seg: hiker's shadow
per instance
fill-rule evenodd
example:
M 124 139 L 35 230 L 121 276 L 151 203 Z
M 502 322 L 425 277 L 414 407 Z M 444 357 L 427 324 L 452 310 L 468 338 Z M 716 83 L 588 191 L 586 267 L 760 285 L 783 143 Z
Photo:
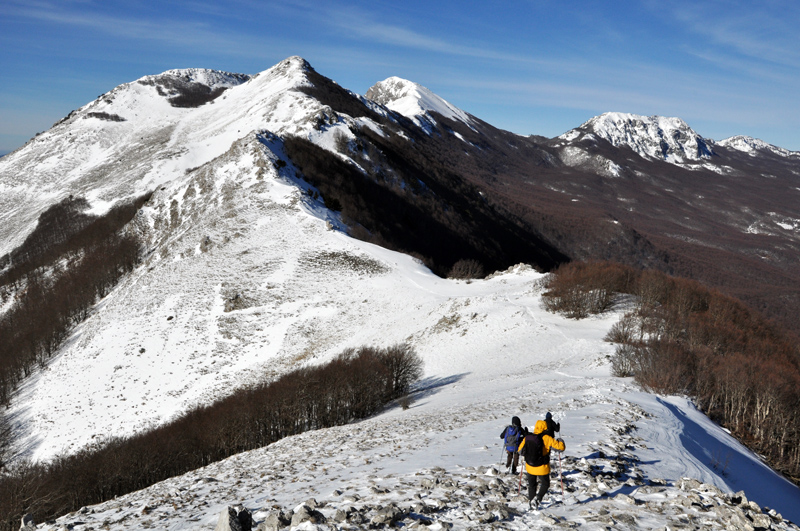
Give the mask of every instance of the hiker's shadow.
M 580 492 L 577 490 L 572 491 L 571 494 L 576 497 L 576 504 L 580 505 L 583 504 L 587 504 L 594 501 L 606 499 L 611 499 L 620 494 L 624 494 L 630 496 L 638 489 L 642 486 L 638 485 L 634 486 L 623 485 L 613 489 L 597 494 L 588 496 L 584 499 L 577 500 L 577 496 Z

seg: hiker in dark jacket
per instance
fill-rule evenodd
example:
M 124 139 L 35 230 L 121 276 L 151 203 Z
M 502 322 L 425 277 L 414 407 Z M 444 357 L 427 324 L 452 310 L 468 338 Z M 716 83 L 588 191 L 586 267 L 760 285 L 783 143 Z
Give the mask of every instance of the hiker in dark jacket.
M 513 423 L 505 428 L 500 435 L 500 438 L 504 439 L 504 444 L 507 456 L 506 463 L 506 468 L 511 467 L 511 474 L 516 476 L 519 459 L 519 454 L 517 448 L 519 444 L 527 433 L 527 429 L 522 427 L 519 417 L 515 416 L 511 418 Z
M 528 475 L 528 493 L 529 503 L 532 508 L 538 509 L 540 504 L 550 485 L 550 450 L 565 451 L 565 445 L 562 439 L 555 439 L 545 433 L 547 426 L 546 421 L 538 420 L 535 425 L 533 433 L 526 436 L 522 441 L 518 449 L 519 453 L 526 456 L 525 469 Z M 530 456 L 530 450 L 537 445 L 541 448 L 541 456 Z M 529 451 L 524 450 L 526 445 L 530 445 Z M 541 436 L 541 441 L 533 440 Z M 537 492 L 537 482 L 538 484 L 538 495 Z
M 545 422 L 547 427 L 544 433 L 548 435 L 553 438 L 555 438 L 555 432 L 560 432 L 560 424 L 554 421 L 550 412 L 547 412 L 545 419 Z

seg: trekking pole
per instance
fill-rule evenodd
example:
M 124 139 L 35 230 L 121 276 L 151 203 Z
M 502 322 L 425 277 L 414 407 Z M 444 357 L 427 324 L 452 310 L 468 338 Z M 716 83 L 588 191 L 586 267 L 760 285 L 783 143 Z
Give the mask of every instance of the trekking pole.
M 522 494 L 521 493 L 521 482 L 523 474 L 524 468 L 525 470 L 525 465 L 524 463 L 520 463 L 521 465 L 519 478 L 518 489 L 518 495 Z
M 562 470 L 561 457 L 562 451 L 558 451 L 559 461 L 559 478 L 561 486 L 562 494 L 562 501 L 564 497 L 565 496 L 563 484 Z M 561 437 L 560 426 L 560 422 L 559 425 L 559 436 L 563 442 L 563 437 Z
M 562 501 L 564 497 L 565 496 L 563 484 L 562 470 L 561 457 L 562 451 L 558 451 L 559 461 L 559 478 L 561 486 L 562 494 Z M 559 431 L 559 436 L 561 436 L 560 429 Z M 562 441 L 563 441 L 563 437 L 560 437 Z

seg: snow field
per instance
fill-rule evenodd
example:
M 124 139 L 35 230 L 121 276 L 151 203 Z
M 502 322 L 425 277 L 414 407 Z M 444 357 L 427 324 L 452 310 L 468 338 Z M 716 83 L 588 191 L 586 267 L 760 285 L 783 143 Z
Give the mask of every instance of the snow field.
M 58 520 L 56 526 L 78 521 L 110 529 L 214 529 L 220 513 L 230 505 L 241 504 L 252 512 L 259 523 L 278 510 L 288 513 L 304 504 L 320 512 L 327 520 L 300 524 L 295 529 L 361 529 L 381 520 L 381 515 L 391 508 L 407 526 L 423 525 L 428 529 L 468 529 L 490 525 L 504 529 L 556 528 L 616 529 L 713 528 L 739 520 L 729 508 L 731 497 L 712 485 L 658 475 L 668 469 L 638 456 L 644 450 L 654 450 L 666 464 L 681 457 L 681 447 L 661 442 L 667 433 L 648 441 L 639 426 L 646 418 L 669 431 L 674 418 L 659 418 L 636 403 L 615 396 L 613 391 L 629 393 L 628 385 L 600 376 L 585 376 L 602 372 L 595 359 L 587 359 L 573 370 L 539 370 L 545 380 L 560 385 L 544 386 L 539 378 L 529 375 L 511 387 L 481 385 L 481 374 L 470 373 L 450 378 L 428 378 L 422 381 L 410 410 L 392 406 L 383 414 L 354 424 L 304 433 L 246 453 Z M 564 496 L 557 476 L 558 462 L 553 455 L 551 489 L 540 512 L 527 511 L 524 482 L 518 495 L 519 476 L 510 476 L 502 465 L 500 432 L 510 419 L 509 412 L 519 412 L 524 424 L 530 424 L 550 409 L 560 421 L 567 448 L 562 457 Z M 761 513 L 777 529 L 798 529 L 777 518 Z
M 313 497 L 328 520 L 318 529 L 368 525 L 379 507 L 400 507 L 408 524 L 434 529 L 495 526 L 506 529 L 583 526 L 589 529 L 648 529 L 737 526 L 761 510 L 739 508 L 738 521 L 727 513 L 731 493 L 743 489 L 747 497 L 800 522 L 799 489 L 783 480 L 680 397 L 651 397 L 609 374 L 608 358 L 614 348 L 602 339 L 618 317 L 615 313 L 581 321 L 570 321 L 541 309 L 540 274 L 522 265 L 484 280 L 470 282 L 439 279 L 411 258 L 351 239 L 341 232 L 342 222 L 307 195 L 307 185 L 294 179 L 290 166 L 279 170 L 280 142 L 268 132 L 308 134 L 321 105 L 291 89 L 302 82 L 300 59 L 292 58 L 236 87 L 190 115 L 153 97 L 153 88 L 135 84 L 94 108 L 130 119 L 122 124 L 84 120 L 76 132 L 87 136 L 107 134 L 131 148 L 110 165 L 102 148 L 49 153 L 47 144 L 58 129 L 35 141 L 28 162 L 51 193 L 87 193 L 95 204 L 157 188 L 139 223 L 149 247 L 145 263 L 101 302 L 93 316 L 79 327 L 49 366 L 24 383 L 12 409 L 20 456 L 42 460 L 167 421 L 190 407 L 219 398 L 238 386 L 275 376 L 303 364 L 322 363 L 349 347 L 409 342 L 425 361 L 425 373 L 408 411 L 393 405 L 381 414 L 354 424 L 298 435 L 62 518 L 54 526 L 115 529 L 213 529 L 221 510 L 241 502 L 262 521 L 278 506 L 286 512 Z M 561 422 L 567 449 L 563 457 L 566 496 L 554 478 L 546 508 L 538 515 L 525 511 L 526 501 L 515 494 L 517 479 L 503 473 L 499 433 L 515 414 L 529 427 L 549 410 Z M 134 123 L 126 108 L 164 116 L 150 128 L 146 119 Z M 332 146 L 336 126 L 325 129 L 314 139 L 318 144 Z M 4 175 L 18 163 L 16 156 L 2 161 Z M 22 187 L 5 196 L 10 204 L 26 193 Z M 360 516 L 332 524 L 338 511 Z M 789 528 L 776 517 L 767 516 L 774 528 Z

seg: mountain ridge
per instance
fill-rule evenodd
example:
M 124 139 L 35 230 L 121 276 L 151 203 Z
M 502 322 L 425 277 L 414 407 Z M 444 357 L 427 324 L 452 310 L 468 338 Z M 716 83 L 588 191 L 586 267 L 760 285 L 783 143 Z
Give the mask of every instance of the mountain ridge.
M 144 194 L 224 153 L 235 140 L 266 130 L 278 135 L 300 135 L 361 172 L 389 177 L 394 170 L 378 153 L 389 150 L 397 153 L 391 165 L 410 156 L 420 159 L 398 184 L 406 190 L 418 189 L 415 171 L 429 187 L 432 178 L 463 182 L 488 205 L 506 212 L 501 215 L 528 230 L 569 259 L 604 258 L 680 273 L 698 269 L 696 265 L 680 265 L 685 259 L 667 256 L 676 241 L 709 243 L 694 227 L 707 229 L 708 224 L 680 222 L 668 238 L 643 230 L 640 216 L 661 218 L 656 223 L 676 225 L 667 213 L 676 203 L 665 196 L 678 185 L 688 191 L 700 183 L 703 197 L 718 196 L 709 207 L 722 213 L 714 223 L 726 222 L 726 231 L 748 234 L 768 234 L 790 239 L 785 246 L 760 241 L 746 244 L 748 255 L 760 254 L 784 268 L 787 244 L 793 250 L 796 238 L 790 229 L 800 215 L 787 201 L 795 194 L 793 156 L 778 156 L 779 148 L 747 152 L 732 148 L 739 143 L 703 139 L 680 119 L 653 119 L 618 113 L 605 116 L 637 121 L 642 131 L 662 120 L 694 144 L 666 143 L 667 150 L 685 154 L 705 142 L 717 154 L 672 164 L 664 159 L 658 134 L 644 137 L 657 156 L 631 157 L 618 145 L 578 128 L 553 139 L 521 136 L 499 130 L 467 113 L 469 123 L 442 115 L 435 109 L 451 111 L 437 95 L 404 114 L 345 89 L 317 73 L 305 59 L 294 56 L 255 76 L 217 72 L 216 78 L 243 82 L 218 93 L 210 85 L 196 108 L 174 107 L 169 100 L 181 96 L 180 91 L 142 83 L 124 84 L 67 116 L 57 127 L 35 138 L 24 148 L 4 157 L 0 165 L 0 232 L 0 256 L 22 241 L 35 225 L 37 215 L 68 194 L 86 196 L 96 213 L 107 210 L 115 201 Z M 772 208 L 765 203 L 735 205 L 720 193 L 738 185 L 746 175 L 778 179 L 782 192 Z M 403 80 L 395 97 L 419 101 L 421 86 Z M 676 195 L 686 213 L 696 208 L 697 199 L 686 193 Z M 625 205 L 626 201 L 652 201 L 663 203 L 648 211 Z M 632 179 L 639 199 L 629 198 L 620 186 Z M 168 76 L 199 76 L 202 70 L 167 70 Z M 717 286 L 721 272 L 712 272 L 700 278 Z M 676 181 L 671 166 L 690 170 Z M 124 87 L 139 95 L 122 102 Z M 752 202 L 756 181 L 741 201 Z M 364 157 L 370 144 L 376 149 L 373 160 Z M 694 178 L 708 173 L 708 184 Z M 611 247 L 599 246 L 601 240 L 614 242 Z M 417 113 L 424 117 L 424 127 L 419 127 Z M 444 263 L 438 272 L 446 273 L 449 264 Z M 391 103 L 391 92 L 382 100 Z M 680 251 L 690 257 L 696 251 Z
M 445 209 L 455 206 L 445 193 L 459 181 L 473 202 L 456 207 L 466 213 L 462 220 L 474 218 L 481 204 L 513 206 L 501 192 L 519 172 L 540 172 L 547 187 L 560 169 L 558 158 L 567 142 L 576 153 L 587 153 L 585 160 L 569 167 L 584 168 L 598 162 L 615 178 L 634 178 L 638 169 L 615 155 L 603 154 L 591 140 L 560 137 L 541 144 L 498 130 L 470 116 L 469 123 L 440 114 L 444 100 L 429 99 L 406 116 L 389 108 L 394 98 L 417 98 L 420 86 L 395 78 L 399 88 L 373 100 L 351 93 L 316 73 L 306 60 L 292 56 L 264 72 L 250 77 L 200 69 L 172 70 L 122 85 L 78 110 L 35 141 L 44 144 L 61 134 L 68 149 L 54 157 L 52 146 L 45 144 L 43 154 L 30 147 L 38 176 L 54 176 L 69 168 L 67 180 L 49 182 L 50 198 L 65 193 L 86 194 L 95 213 L 132 194 L 157 189 L 152 205 L 143 209 L 141 229 L 146 236 L 148 247 L 176 261 L 205 253 L 209 244 L 200 244 L 194 251 L 178 243 L 190 235 L 198 241 L 219 242 L 220 236 L 198 234 L 200 220 L 213 208 L 232 209 L 226 186 L 264 187 L 259 183 L 267 174 L 296 182 L 311 195 L 315 188 L 295 179 L 302 177 L 286 152 L 279 135 L 302 135 L 360 174 L 393 182 L 393 188 L 413 196 L 445 199 Z M 642 255 L 636 261 L 658 264 L 665 261 L 651 242 L 655 236 L 643 233 L 632 221 L 602 211 L 577 220 L 602 216 L 604 222 L 593 228 L 590 238 L 606 238 L 605 249 L 618 244 L 618 256 L 638 246 Z M 468 179 L 457 181 L 442 165 L 439 176 L 425 174 L 443 143 L 449 142 L 444 161 L 460 148 L 475 154 L 496 151 L 503 154 Z M 170 101 L 181 90 L 153 85 L 158 79 L 208 81 L 211 92 L 222 84 L 233 84 L 225 91 L 195 107 L 173 106 Z M 141 144 L 114 161 L 105 162 L 101 155 L 115 142 L 132 145 L 132 139 L 146 134 L 154 137 L 155 142 Z M 418 164 L 401 171 L 396 161 L 408 154 L 401 135 L 417 135 L 416 143 L 424 149 Z M 523 149 L 536 154 L 535 164 L 499 173 L 491 166 L 500 167 Z M 574 242 L 568 258 L 592 257 L 595 252 L 585 237 Z M 425 113 L 428 127 L 416 133 L 401 120 Z M 562 223 L 563 217 L 553 217 L 539 229 L 545 241 L 553 241 L 552 227 Z M 590 200 L 587 194 L 567 195 L 560 216 L 575 204 Z M 792 232 L 792 215 L 774 218 L 778 230 Z M 316 214 L 334 227 L 345 228 L 335 213 Z M 0 176 L 9 176 L 8 167 L 20 163 L 18 153 L 0 166 Z M 13 209 L 3 210 L 6 221 L 26 203 L 17 198 Z M 24 234 L 19 224 L 4 223 L 6 233 Z M 541 200 L 551 202 L 565 192 L 550 190 Z M 36 209 L 27 205 L 28 227 L 35 223 Z M 426 183 L 413 191 L 413 175 L 424 176 Z M 765 231 L 767 226 L 747 224 L 747 232 Z M 308 204 L 316 211 L 330 196 Z M 16 188 L 8 179 L 0 179 L 6 191 Z M 629 120 L 635 115 L 614 115 L 609 118 Z M 394 159 L 383 158 L 401 146 Z M 124 121 L 104 119 L 104 115 L 122 117 Z M 153 111 L 162 122 L 151 124 Z M 683 128 L 686 122 L 671 122 L 671 126 Z M 316 90 L 328 103 L 311 96 Z M 43 196 L 41 188 L 30 195 Z M 80 150 L 68 147 L 82 143 Z M 612 198 L 620 197 L 610 188 Z M 575 211 L 585 217 L 585 210 Z
M 297 437 L 316 441 L 330 433 L 358 433 L 359 426 L 379 426 L 375 450 L 363 465 L 356 445 L 329 458 L 332 475 L 351 464 L 368 479 L 348 480 L 351 489 L 368 491 L 393 471 L 382 468 L 384 455 L 395 457 L 390 466 L 402 469 L 410 451 L 414 465 L 426 470 L 442 460 L 457 468 L 452 440 L 470 445 L 469 466 L 495 460 L 496 426 L 507 421 L 509 409 L 540 417 L 547 410 L 570 412 L 568 441 L 578 468 L 579 456 L 592 462 L 610 450 L 595 435 L 613 440 L 617 429 L 640 430 L 651 438 L 612 450 L 622 459 L 637 450 L 649 480 L 668 473 L 675 495 L 680 477 L 688 471 L 729 490 L 752 487 L 752 478 L 727 478 L 705 451 L 682 441 L 686 405 L 636 395 L 628 381 L 609 377 L 607 334 L 617 313 L 577 322 L 541 311 L 542 273 L 514 262 L 524 256 L 544 271 L 572 259 L 620 258 L 676 273 L 720 266 L 744 270 L 731 284 L 757 293 L 766 285 L 790 302 L 795 293 L 800 217 L 791 190 L 798 185 L 790 159 L 756 156 L 723 145 L 718 155 L 681 164 L 641 157 L 602 138 L 526 138 L 498 129 L 469 114 L 469 123 L 437 112 L 438 99 L 406 114 L 348 90 L 316 72 L 303 58 L 293 57 L 222 91 L 142 78 L 79 109 L 0 165 L 0 255 L 27 234 L 47 206 L 72 193 L 95 214 L 141 192 L 153 192 L 127 229 L 143 241 L 143 262 L 91 311 L 43 368 L 37 369 L 18 391 L 8 412 L 15 423 L 17 455 L 46 461 L 157 425 L 257 380 L 331 359 L 347 348 L 407 341 L 424 354 L 426 369 L 414 418 L 403 418 L 399 407 L 354 427 Z M 605 459 L 579 473 L 583 493 L 602 506 L 601 468 L 615 466 Z M 490 267 L 479 278 L 443 279 L 457 262 Z M 266 509 L 268 496 L 295 503 L 300 491 L 292 486 L 291 495 L 239 493 L 253 508 Z M 643 415 L 632 428 L 621 419 L 644 411 L 671 422 L 677 432 L 664 433 Z M 208 72 L 177 70 L 163 78 L 196 84 Z M 719 452 L 735 446 L 719 427 L 708 426 L 704 441 L 723 439 Z M 180 493 L 214 481 L 196 480 L 200 471 L 173 487 Z M 671 518 L 643 513 L 653 529 L 671 523 Z M 200 511 L 205 526 L 225 505 Z M 403 436 L 392 434 L 392 418 L 403 419 Z M 792 491 L 772 475 L 791 508 Z M 284 485 L 314 472 L 290 472 Z M 413 241 L 426 239 L 430 254 L 423 255 Z M 4 292 L 6 311 L 18 293 Z M 668 464 L 654 458 L 661 449 L 671 458 Z M 542 378 L 556 393 L 542 396 Z M 736 446 L 745 463 L 758 460 Z M 136 523 L 149 512 L 137 505 Z M 416 428 L 426 435 L 405 440 Z M 440 430 L 432 419 L 444 419 Z

